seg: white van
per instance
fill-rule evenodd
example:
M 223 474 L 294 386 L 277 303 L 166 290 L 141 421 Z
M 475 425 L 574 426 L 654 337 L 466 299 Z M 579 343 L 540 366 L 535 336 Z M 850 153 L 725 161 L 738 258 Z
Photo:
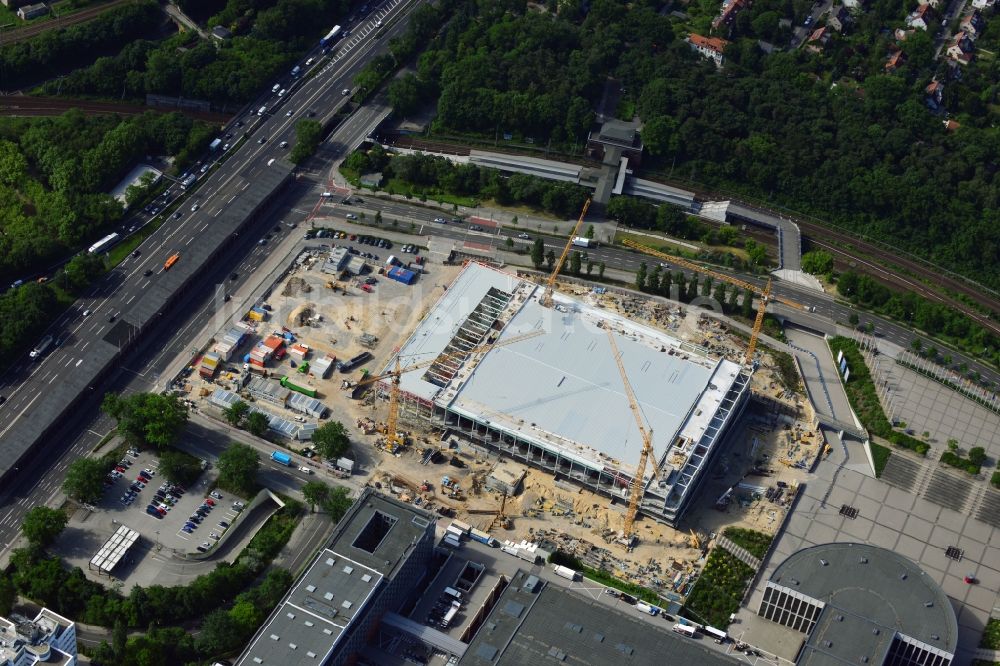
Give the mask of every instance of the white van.
M 281 88 L 280 84 L 275 84 L 272 88 L 272 93 L 277 93 Z
M 261 106 L 263 107 L 260 107 L 257 113 L 258 116 L 262 116 L 266 113 L 267 107 L 265 106 Z
M 285 89 L 281 89 L 278 93 L 278 97 L 282 97 L 286 94 L 287 90 Z

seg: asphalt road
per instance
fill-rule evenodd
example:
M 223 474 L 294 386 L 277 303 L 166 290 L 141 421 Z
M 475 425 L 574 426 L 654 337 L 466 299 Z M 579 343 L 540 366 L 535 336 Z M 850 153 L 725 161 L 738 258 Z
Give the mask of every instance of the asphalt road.
M 294 124 L 310 109 L 321 120 L 329 119 L 347 99 L 341 94 L 369 59 L 384 49 L 390 39 L 404 32 L 408 11 L 418 4 L 418 0 L 391 0 L 351 28 L 353 33 L 341 41 L 327 59 L 319 59 L 316 72 L 299 79 L 282 100 L 268 94 L 274 111 L 261 116 L 243 114 L 222 132 L 248 130 L 251 139 L 234 149 L 204 178 L 200 188 L 180 206 L 181 218 L 169 220 L 139 247 L 140 257 L 128 259 L 70 309 L 47 331 L 64 342 L 36 363 L 24 358 L 5 378 L 1 393 L 9 398 L 0 409 L 0 436 L 17 421 L 49 386 L 84 361 L 88 345 L 111 325 L 110 316 L 122 317 L 162 271 L 167 257 L 197 240 L 199 234 L 241 192 L 234 184 L 237 175 L 252 177 L 266 167 L 269 159 L 284 157 L 289 149 L 279 148 L 280 141 L 294 142 Z M 239 264 L 210 266 L 199 290 L 192 290 L 180 310 L 188 314 L 187 319 L 169 322 L 176 327 L 145 338 L 105 389 L 127 393 L 151 390 L 174 357 L 193 344 L 195 335 L 225 303 L 222 295 L 236 289 L 265 261 L 284 233 L 305 215 L 290 213 L 282 218 L 283 225 L 272 231 L 276 218 L 254 238 L 247 234 L 233 242 L 244 250 Z M 15 540 L 24 513 L 33 506 L 45 503 L 57 493 L 70 462 L 91 452 L 114 423 L 100 412 L 97 392 L 66 419 L 61 435 L 47 445 L 47 450 L 22 462 L 19 485 L 4 489 L 0 512 L 0 544 L 7 548 Z M 380 109 L 376 104 L 350 116 L 330 137 L 330 143 L 344 145 L 365 135 Z M 293 183 L 275 205 L 287 210 L 316 202 L 323 184 L 304 179 Z M 260 246 L 257 240 L 267 232 L 279 237 Z M 377 20 L 385 24 L 380 30 L 375 27 Z M 236 129 L 235 122 L 243 122 L 245 127 Z

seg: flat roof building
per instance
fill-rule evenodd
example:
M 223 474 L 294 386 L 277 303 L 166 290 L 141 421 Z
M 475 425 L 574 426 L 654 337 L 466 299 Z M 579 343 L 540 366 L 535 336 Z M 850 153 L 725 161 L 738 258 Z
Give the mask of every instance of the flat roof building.
M 428 573 L 434 542 L 434 516 L 409 505 L 366 488 L 341 520 L 330 542 L 301 576 L 236 662 L 240 666 L 286 666 L 309 663 L 325 666 L 344 664 L 354 660 L 385 612 L 398 610 L 413 594 Z
M 526 664 L 563 663 L 584 666 L 605 666 L 616 664 L 659 666 L 677 664 L 692 666 L 730 666 L 740 662 L 722 652 L 707 647 L 708 641 L 696 641 L 670 632 L 672 624 L 659 618 L 648 621 L 637 610 L 624 612 L 560 586 L 549 583 L 520 569 L 497 601 L 460 661 L 458 666 L 521 666 Z
M 870 665 L 949 666 L 954 658 L 958 640 L 957 619 L 949 599 L 937 584 L 913 562 L 890 550 L 859 543 L 830 543 L 801 550 L 791 555 L 775 569 L 765 588 L 758 615 L 806 635 L 795 663 L 799 666 L 836 666 L 847 663 Z
M 731 361 L 710 358 L 705 351 L 658 330 L 558 294 L 552 310 L 540 305 L 541 288 L 514 275 L 470 262 L 398 352 L 402 368 L 443 353 L 449 356 L 423 370 L 402 374 L 400 385 L 403 399 L 437 425 L 461 431 L 476 442 L 609 495 L 626 497 L 643 446 L 607 335 L 611 330 L 648 427 L 652 432 L 660 480 L 647 479 L 640 509 L 651 517 L 675 525 L 686 510 L 732 423 L 739 417 L 749 395 L 749 373 Z M 470 348 L 531 333 L 532 337 L 470 356 Z M 386 365 L 386 372 L 394 367 L 395 356 Z
M 33 620 L 13 614 L 10 618 L 0 617 L 0 666 L 33 666 L 40 664 L 59 666 L 74 666 L 77 662 L 77 642 L 74 622 L 53 612 L 46 608 L 42 608 Z

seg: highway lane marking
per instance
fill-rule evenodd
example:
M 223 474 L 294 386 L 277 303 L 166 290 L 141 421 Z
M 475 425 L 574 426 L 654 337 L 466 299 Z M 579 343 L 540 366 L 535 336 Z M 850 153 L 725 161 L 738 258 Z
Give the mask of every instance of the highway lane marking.
M 204 232 L 207 228 L 209 225 L 207 222 L 205 225 L 201 227 L 199 231 L 202 232 Z
M 50 384 L 58 378 L 58 375 L 53 375 L 52 378 L 46 383 Z
M 220 209 L 216 211 L 212 217 L 214 218 L 218 217 L 218 216 L 223 210 L 221 207 Z
M 133 294 L 125 301 L 125 305 L 129 305 L 135 299 L 136 295 L 137 294 Z
M 89 340 L 84 342 L 80 349 L 80 351 L 84 351 L 89 344 L 90 342 Z
M 68 367 L 73 360 L 73 359 L 71 356 L 64 365 L 64 367 Z
M 195 238 L 193 235 L 192 237 L 188 238 L 189 239 L 185 242 L 185 246 L 189 245 Z

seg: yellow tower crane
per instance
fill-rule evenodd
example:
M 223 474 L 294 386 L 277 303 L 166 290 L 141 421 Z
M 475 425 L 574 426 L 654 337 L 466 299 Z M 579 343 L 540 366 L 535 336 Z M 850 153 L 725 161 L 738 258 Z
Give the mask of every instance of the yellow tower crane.
M 633 532 L 634 523 L 638 510 L 639 502 L 644 491 L 643 484 L 646 467 L 650 457 L 654 458 L 651 470 L 654 478 L 659 479 L 659 474 L 652 444 L 652 430 L 647 428 L 637 399 L 632 388 L 625 369 L 613 334 L 609 328 L 606 331 L 634 418 L 639 429 L 642 440 L 642 448 L 630 491 L 628 507 L 625 516 L 622 535 L 622 539 L 627 548 L 631 548 L 635 536 Z
M 727 274 L 712 270 L 685 259 L 661 252 L 653 248 L 631 240 L 626 239 L 621 242 L 626 246 L 648 255 L 662 259 L 667 262 L 717 279 L 750 291 L 758 295 L 758 306 L 755 320 L 749 344 L 745 357 L 745 364 L 749 365 L 753 362 L 754 352 L 762 325 L 767 304 L 773 300 L 798 309 L 805 310 L 804 306 L 796 302 L 782 297 L 772 296 L 771 291 L 772 283 L 770 277 L 763 288 L 755 284 Z
M 365 379 L 365 384 L 371 384 L 387 378 L 391 378 L 389 410 L 387 421 L 387 447 L 391 451 L 403 443 L 397 429 L 399 413 L 400 391 L 400 375 L 416 370 L 428 367 L 437 362 L 451 360 L 463 360 L 470 355 L 488 351 L 493 348 L 505 346 L 529 339 L 544 333 L 543 329 L 538 329 L 491 343 L 477 346 L 461 353 L 443 354 L 401 368 L 400 355 L 396 355 L 394 370 Z
M 574 238 L 577 237 L 590 205 L 592 199 L 587 199 L 572 233 L 568 237 L 567 242 L 547 281 L 544 293 L 541 302 L 544 307 L 551 308 L 553 304 L 552 296 L 557 278 L 572 246 Z

